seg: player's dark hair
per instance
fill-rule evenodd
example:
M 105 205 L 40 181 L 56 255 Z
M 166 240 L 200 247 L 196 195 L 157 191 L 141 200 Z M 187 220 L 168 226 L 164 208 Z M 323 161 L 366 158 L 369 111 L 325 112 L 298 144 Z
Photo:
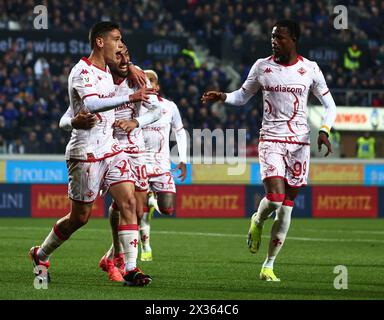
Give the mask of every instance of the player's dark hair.
M 298 23 L 292 20 L 280 20 L 274 24 L 274 26 L 279 27 L 283 27 L 287 28 L 291 37 L 296 40 L 296 44 L 299 40 L 301 32 L 300 31 L 300 27 Z
M 94 49 L 96 38 L 105 36 L 105 34 L 111 31 L 116 29 L 120 30 L 120 26 L 117 23 L 109 21 L 103 21 L 95 24 L 94 24 L 90 30 L 89 35 L 89 42 L 92 50 L 93 49 Z

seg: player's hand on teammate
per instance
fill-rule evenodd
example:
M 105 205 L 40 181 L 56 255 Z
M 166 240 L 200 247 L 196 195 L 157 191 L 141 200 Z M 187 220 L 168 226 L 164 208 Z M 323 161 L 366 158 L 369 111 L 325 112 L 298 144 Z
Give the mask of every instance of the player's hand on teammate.
M 76 115 L 72 120 L 72 127 L 75 129 L 81 129 L 86 130 L 90 129 L 95 126 L 98 120 L 97 116 L 94 114 L 88 112 L 82 111 Z
M 324 145 L 327 147 L 327 151 L 325 155 L 323 156 L 327 157 L 330 153 L 334 152 L 332 151 L 332 147 L 327 135 L 323 132 L 320 132 L 318 138 L 318 151 L 321 152 L 322 145 Z
M 222 92 L 213 91 L 209 91 L 204 93 L 201 99 L 202 103 L 213 102 L 217 101 L 221 101 L 224 102 L 226 98 L 226 94 Z
M 116 120 L 114 124 L 114 127 L 118 127 L 122 129 L 127 132 L 128 132 L 138 127 L 139 126 L 139 122 L 135 119 L 128 120 L 126 119 L 119 119 L 121 120 Z
M 154 89 L 153 88 L 143 87 L 142 88 L 138 90 L 133 94 L 132 93 L 129 97 L 129 101 L 132 102 L 148 102 L 150 97 L 148 96 L 156 93 Z
M 181 172 L 179 176 L 178 177 L 182 182 L 186 179 L 187 173 L 187 171 L 186 164 L 182 162 L 181 162 L 176 166 L 175 171 L 180 170 L 181 170 Z
M 131 64 L 128 66 L 129 70 L 129 74 L 127 78 L 129 87 L 136 87 L 134 86 L 141 88 L 145 86 L 146 84 L 146 77 L 144 71 L 136 67 L 132 64 Z

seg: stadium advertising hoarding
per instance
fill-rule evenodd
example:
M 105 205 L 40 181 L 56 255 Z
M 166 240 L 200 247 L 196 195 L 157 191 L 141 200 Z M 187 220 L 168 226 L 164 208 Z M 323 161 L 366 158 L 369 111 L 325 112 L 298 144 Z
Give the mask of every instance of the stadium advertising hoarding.
M 31 207 L 32 217 L 62 217 L 70 212 L 70 201 L 68 198 L 68 189 L 67 185 L 31 185 Z M 98 197 L 93 207 L 92 213 L 92 217 L 104 217 L 104 199 Z
M 6 161 L 2 160 L 0 160 L 0 183 L 5 182 L 6 180 Z
M 337 114 L 334 127 L 340 131 L 384 131 L 384 111 L 382 108 L 364 107 L 337 107 Z M 318 128 L 321 126 L 324 107 L 322 106 L 313 106 L 308 108 L 309 118 L 311 125 Z
M 55 183 L 60 184 L 68 182 L 67 170 L 65 161 L 28 161 L 10 160 L 6 162 L 6 182 L 11 183 L 46 183 L 53 184 Z
M 23 52 L 29 48 L 37 56 L 70 56 L 79 58 L 83 56 L 88 56 L 91 52 L 88 40 L 88 33 L 84 32 L 72 32 L 58 33 L 50 30 L 26 31 L 14 31 L 2 30 L 2 36 L 0 40 L 0 54 L 5 52 L 14 47 L 16 51 Z M 151 33 L 141 32 L 135 32 L 135 34 L 122 34 L 128 46 L 132 60 L 137 63 L 142 62 L 147 59 L 159 59 L 171 57 L 180 54 L 187 44 L 187 38 L 183 37 L 165 37 L 155 36 Z
M 365 185 L 369 185 L 384 186 L 384 165 L 374 164 L 366 164 L 364 167 L 364 183 Z
M 196 185 L 192 186 L 179 186 L 177 189 L 177 194 L 176 217 L 192 217 L 209 218 L 218 217 L 222 218 L 237 217 L 244 217 L 245 199 L 245 186 L 231 186 L 233 187 L 214 185 L 209 186 L 203 185 Z
M 230 165 L 228 164 L 193 164 L 192 180 L 194 184 L 249 184 L 251 175 L 251 165 L 243 163 L 243 164 Z M 244 165 L 244 170 L 240 170 L 240 174 L 230 174 L 231 170 L 238 168 L 242 169 L 240 165 Z
M 343 185 L 347 184 L 352 185 L 364 185 L 364 166 L 361 164 L 322 164 L 310 164 L 309 180 L 309 184 L 314 185 L 325 185 L 323 184 L 332 185 Z
M 30 189 L 30 185 L 22 184 L 15 185 L 5 184 L 0 184 L 0 217 L 23 217 L 30 216 L 31 212 L 30 199 L 31 201 Z
M 312 217 L 333 218 L 373 218 L 378 216 L 378 187 L 348 186 L 314 186 L 312 189 Z

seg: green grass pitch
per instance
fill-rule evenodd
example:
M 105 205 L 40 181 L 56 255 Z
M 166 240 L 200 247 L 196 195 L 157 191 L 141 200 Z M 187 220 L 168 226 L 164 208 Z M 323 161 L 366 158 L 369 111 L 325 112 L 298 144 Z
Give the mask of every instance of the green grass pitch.
M 288 299 L 384 299 L 384 219 L 293 219 L 286 243 L 275 263 L 275 272 L 282 281 L 277 283 L 259 281 L 258 274 L 267 250 L 269 234 L 272 221 L 268 221 L 264 229 L 263 241 L 259 252 L 253 256 L 246 247 L 246 235 L 250 219 L 175 219 L 157 218 L 152 221 L 152 243 L 154 262 L 138 262 L 143 270 L 153 276 L 152 284 L 143 288 L 124 287 L 121 283 L 111 283 L 98 266 L 98 261 L 110 245 L 110 235 L 108 219 L 91 219 L 87 226 L 75 233 L 51 258 L 51 270 L 52 280 L 47 290 L 34 288 L 32 266 L 27 256 L 29 248 L 34 245 L 39 245 L 50 230 L 55 220 L 23 218 L 12 219 L 4 218 L 0 220 L 0 299 L 123 299 L 127 300 L 166 299 L 210 299 L 242 300 L 265 299 L 269 300 Z M 333 272 L 336 265 L 345 265 L 348 271 L 348 289 L 338 291 L 334 287 L 334 280 L 337 275 Z

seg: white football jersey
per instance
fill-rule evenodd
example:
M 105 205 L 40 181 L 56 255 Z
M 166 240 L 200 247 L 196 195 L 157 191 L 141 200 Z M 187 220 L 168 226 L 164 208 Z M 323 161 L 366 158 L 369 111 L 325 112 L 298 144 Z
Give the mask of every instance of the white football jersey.
M 169 145 L 170 129 L 180 130 L 183 129 L 183 125 L 179 111 L 175 103 L 159 96 L 158 96 L 161 106 L 161 118 L 155 122 L 144 127 L 143 131 L 146 150 L 147 166 L 150 165 L 160 168 L 162 172 L 170 170 L 171 166 Z
M 120 128 L 116 127 L 115 130 L 114 135 L 118 140 L 121 146 L 126 152 L 131 153 L 141 153 L 145 151 L 145 145 L 144 140 L 143 133 L 141 128 L 137 128 L 128 132 L 125 131 Z M 132 119 L 138 117 L 142 108 L 140 103 L 124 103 L 124 104 L 115 108 L 115 114 L 116 120 L 123 119 Z M 125 80 L 118 84 L 115 84 L 116 94 L 117 96 L 124 95 L 128 96 L 134 93 L 137 89 L 130 88 L 126 80 Z
M 115 111 L 113 110 L 95 113 L 99 120 L 93 128 L 88 130 L 73 129 L 71 133 L 71 137 L 66 149 L 66 159 L 74 159 L 84 161 L 97 161 L 121 152 L 119 145 L 117 140 L 113 138 L 113 125 L 115 121 Z M 94 65 L 86 58 L 82 58 L 71 70 L 68 80 L 68 89 L 71 113 L 74 117 L 81 111 L 86 111 L 83 101 L 86 97 L 94 95 L 105 98 L 115 96 L 115 89 L 112 77 L 108 67 L 105 71 Z
M 308 115 L 307 108 L 307 102 L 310 91 L 316 96 L 326 95 L 329 91 L 322 73 L 316 62 L 311 61 L 303 57 L 299 56 L 296 62 L 290 65 L 286 65 L 275 62 L 273 56 L 266 58 L 258 59 L 252 67 L 246 80 L 242 86 L 242 90 L 255 94 L 260 88 L 262 90 L 264 111 L 262 126 L 260 133 L 260 139 L 264 139 L 280 141 L 298 141 L 306 143 L 309 142 L 309 132 L 310 130 L 307 119 Z

